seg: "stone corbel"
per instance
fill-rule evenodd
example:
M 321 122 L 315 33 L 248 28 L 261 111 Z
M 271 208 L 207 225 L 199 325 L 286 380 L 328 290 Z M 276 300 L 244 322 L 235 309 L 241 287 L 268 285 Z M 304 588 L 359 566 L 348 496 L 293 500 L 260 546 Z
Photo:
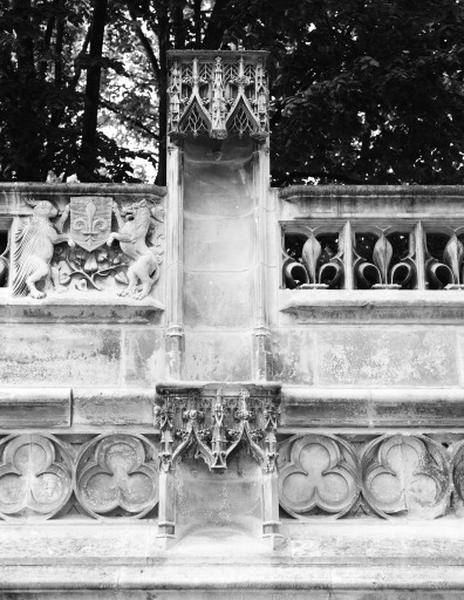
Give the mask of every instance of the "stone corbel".
M 279 535 L 280 524 L 278 517 L 278 487 L 276 467 L 277 449 L 276 433 L 279 415 L 280 385 L 267 383 L 259 384 L 222 384 L 190 385 L 173 383 L 158 385 L 155 412 L 155 424 L 160 430 L 160 477 L 159 532 L 161 538 L 175 537 L 175 517 L 176 495 L 175 474 L 177 465 L 188 452 L 204 461 L 212 473 L 227 470 L 230 456 L 241 448 L 248 452 L 261 468 L 263 536 L 273 538 Z

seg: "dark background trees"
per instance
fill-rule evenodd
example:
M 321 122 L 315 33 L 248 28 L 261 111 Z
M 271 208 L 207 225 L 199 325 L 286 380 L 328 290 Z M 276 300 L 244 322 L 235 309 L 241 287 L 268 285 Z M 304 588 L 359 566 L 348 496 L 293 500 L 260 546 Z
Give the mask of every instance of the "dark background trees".
M 270 51 L 272 151 L 271 166 L 274 182 L 281 185 L 299 182 L 382 183 L 463 183 L 464 155 L 464 8 L 461 0 L 169 0 L 0 0 L 0 180 L 45 180 L 49 171 L 66 176 L 76 173 L 81 181 L 132 181 L 156 179 L 158 184 L 165 184 L 166 51 L 170 48 L 225 48 L 266 49 Z

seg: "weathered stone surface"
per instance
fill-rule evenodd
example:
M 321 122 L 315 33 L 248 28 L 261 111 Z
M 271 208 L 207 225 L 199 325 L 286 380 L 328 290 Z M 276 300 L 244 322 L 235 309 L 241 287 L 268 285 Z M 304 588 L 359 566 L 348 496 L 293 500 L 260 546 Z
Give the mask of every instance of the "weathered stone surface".
M 252 292 L 250 273 L 244 272 L 237 273 L 233 272 L 196 273 L 186 273 L 184 280 L 184 301 L 185 321 L 190 326 L 204 325 L 222 327 L 246 327 L 251 324 Z
M 122 425 L 138 425 L 144 427 L 151 428 L 153 421 L 153 410 L 155 395 L 154 389 L 141 388 L 107 387 L 98 389 L 92 388 L 73 388 L 72 394 L 73 398 L 73 424 L 79 427 L 109 425 L 107 426 Z
M 441 429 L 460 427 L 464 427 L 464 396 L 460 388 L 394 388 L 326 387 L 284 386 L 282 390 L 282 409 L 280 423 L 282 429 L 322 427 L 331 427 L 335 429 L 346 427 L 354 429 L 381 427 L 399 427 L 403 428 L 430 427 Z
M 227 532 L 240 531 L 254 537 L 261 533 L 261 504 L 258 465 L 244 453 L 238 453 L 229 459 L 228 470 L 222 473 L 211 472 L 203 462 L 192 458 L 184 459 L 177 471 L 177 493 L 178 529 L 180 537 L 194 533 L 216 537 L 221 537 Z M 209 489 L 209 494 L 205 497 L 205 489 Z
M 41 325 L 31 326 L 2 326 L 0 333 L 0 380 L 5 384 L 55 384 L 68 385 L 78 382 L 90 385 L 103 385 L 120 380 L 120 360 L 121 354 L 120 331 L 108 327 L 68 326 L 55 324 L 47 326 Z
M 281 381 L 285 383 L 303 384 L 312 385 L 314 378 L 314 367 L 316 358 L 315 351 L 315 336 L 313 332 L 303 329 L 289 329 L 287 330 L 280 330 L 274 334 L 272 342 L 272 370 L 274 380 Z
M 190 349 L 185 358 L 183 377 L 187 380 L 244 381 L 251 378 L 251 365 L 250 356 L 251 334 L 231 331 L 217 331 L 213 332 L 197 329 L 193 331 L 186 330 L 185 342 Z
M 253 259 L 252 251 L 253 231 L 253 221 L 251 216 L 232 218 L 210 218 L 206 219 L 190 216 L 187 213 L 184 217 L 184 244 L 187 249 L 185 256 L 185 269 L 189 272 L 193 270 L 228 271 L 241 271 L 249 269 Z
M 318 383 L 324 385 L 408 385 L 435 386 L 458 384 L 458 374 L 456 360 L 456 337 L 453 331 L 433 331 L 422 329 L 391 327 L 383 328 L 351 328 L 318 330 L 317 336 L 318 350 L 317 358 L 318 362 Z
M 71 390 L 67 388 L 42 388 L 32 387 L 28 388 L 18 387 L 0 387 L 0 429 L 31 428 L 69 427 L 71 423 Z
M 160 380 L 164 377 L 164 348 L 165 338 L 164 333 L 161 329 L 149 328 L 140 326 L 138 327 L 128 327 L 122 328 L 122 341 L 121 370 L 122 376 L 126 385 L 140 385 L 144 384 L 149 386 Z

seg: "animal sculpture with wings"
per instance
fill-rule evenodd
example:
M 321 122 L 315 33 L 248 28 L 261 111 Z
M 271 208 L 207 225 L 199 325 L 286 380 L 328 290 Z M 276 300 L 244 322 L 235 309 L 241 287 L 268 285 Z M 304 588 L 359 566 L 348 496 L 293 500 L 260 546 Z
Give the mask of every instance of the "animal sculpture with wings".
M 50 220 L 58 215 L 58 210 L 52 203 L 46 200 L 28 202 L 33 208 L 32 218 L 23 226 L 17 229 L 14 236 L 12 294 L 19 296 L 29 295 L 33 298 L 38 299 L 45 297 L 45 292 L 38 289 L 36 284 L 44 280 L 50 275 L 50 265 L 53 255 L 55 244 L 66 242 L 71 246 L 75 245 L 68 235 L 61 232 L 69 214 L 69 206 L 66 207 L 57 223 L 53 224 Z

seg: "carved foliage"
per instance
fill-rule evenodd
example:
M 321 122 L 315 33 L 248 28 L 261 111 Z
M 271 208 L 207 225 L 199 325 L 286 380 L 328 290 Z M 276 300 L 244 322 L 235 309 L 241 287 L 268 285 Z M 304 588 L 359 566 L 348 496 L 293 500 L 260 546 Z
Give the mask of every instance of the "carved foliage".
M 3 518 L 24 517 L 35 516 L 45 518 L 50 518 L 56 515 L 67 503 L 72 493 L 72 481 L 71 460 L 65 449 L 54 437 L 34 434 L 27 434 L 18 436 L 10 436 L 2 440 L 0 444 L 1 463 L 0 468 L 0 514 Z
M 232 132 L 241 136 L 246 134 L 263 141 L 268 135 L 268 92 L 267 77 L 263 57 L 255 53 L 241 53 L 234 56 L 228 53 L 213 52 L 196 56 L 190 53 L 184 54 L 174 52 L 172 56 L 169 77 L 169 131 L 171 136 L 199 135 L 206 132 L 211 138 L 224 139 Z
M 49 288 L 62 293 L 68 290 L 85 291 L 89 290 L 108 291 L 140 300 L 148 295 L 159 278 L 163 254 L 163 208 L 159 200 L 151 198 L 135 202 L 114 202 L 112 197 L 98 196 L 74 196 L 58 218 L 58 209 L 49 201 L 32 202 L 34 209 L 32 217 L 18 223 L 15 230 L 12 260 L 12 291 L 14 295 L 29 295 L 35 298 L 43 298 Z M 3 254 L 0 258 L 0 285 L 2 273 L 5 269 L 6 259 Z
M 94 517 L 119 515 L 141 517 L 148 513 L 158 502 L 158 493 L 157 453 L 153 445 L 145 437 L 123 434 L 114 434 L 98 437 L 83 448 L 77 460 L 75 492 L 80 505 Z
M 435 517 L 444 513 L 449 502 L 450 486 L 450 476 L 447 456 L 442 447 L 431 439 L 424 436 L 395 435 L 377 438 L 366 446 L 362 459 L 362 473 L 365 498 L 373 510 L 381 516 L 405 513 L 430 517 Z
M 281 506 L 291 515 L 298 518 L 304 518 L 318 511 L 322 511 L 339 517 L 349 511 L 358 498 L 360 491 L 359 471 L 356 455 L 348 444 L 336 437 L 312 434 L 292 438 L 283 444 L 279 453 L 279 493 Z
M 160 427 L 161 435 L 160 464 L 164 470 L 170 470 L 188 450 L 193 449 L 195 456 L 202 458 L 211 470 L 223 470 L 227 468 L 227 459 L 239 445 L 244 445 L 265 471 L 274 470 L 277 453 L 276 448 L 276 434 L 279 406 L 278 385 L 268 389 L 253 385 L 251 389 L 233 390 L 224 390 L 220 388 L 202 390 L 198 389 L 179 389 L 164 387 L 158 390 L 157 405 L 155 409 L 155 423 Z

